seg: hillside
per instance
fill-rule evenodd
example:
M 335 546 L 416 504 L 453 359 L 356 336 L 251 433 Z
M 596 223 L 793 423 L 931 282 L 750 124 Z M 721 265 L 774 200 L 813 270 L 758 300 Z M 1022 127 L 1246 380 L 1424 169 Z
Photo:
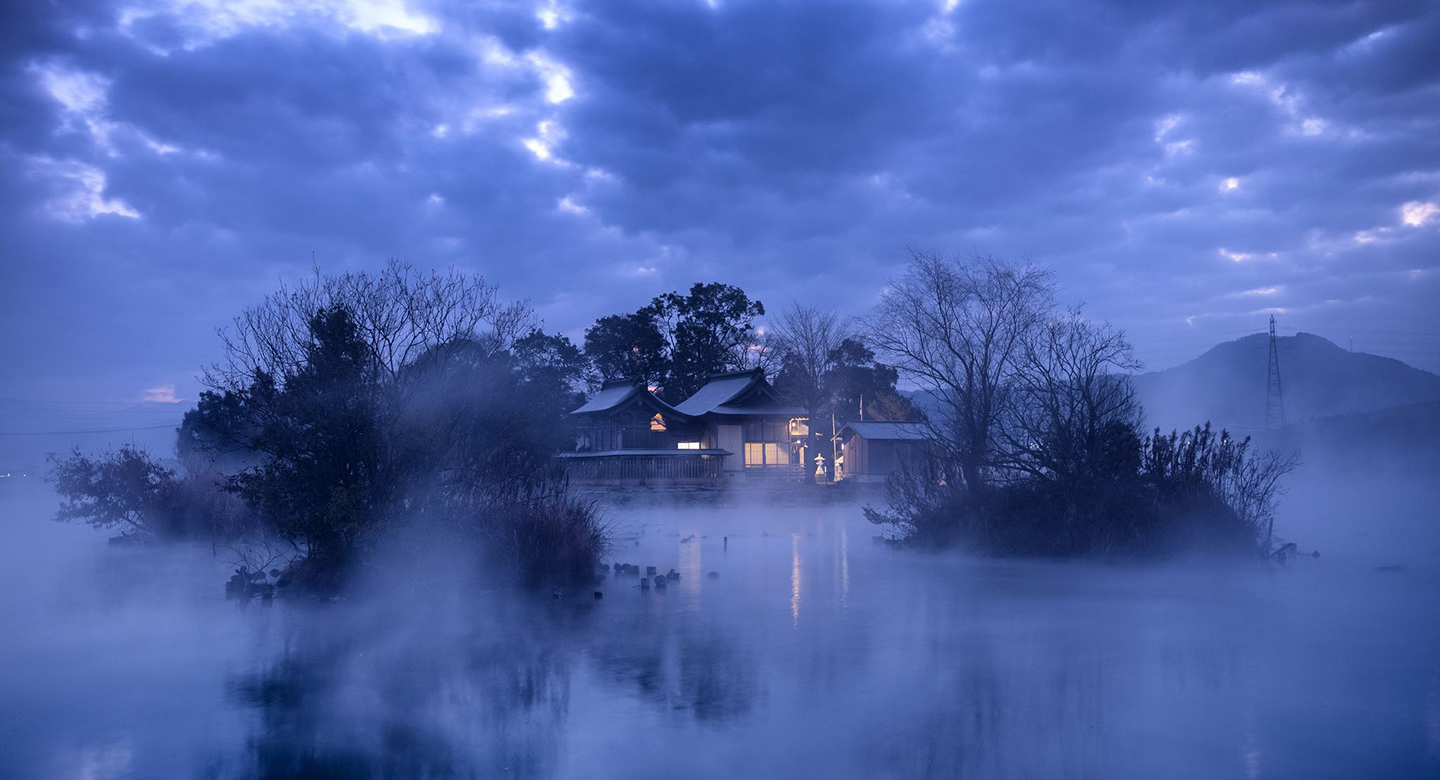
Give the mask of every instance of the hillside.
M 1348 351 L 1317 335 L 1302 333 L 1277 340 L 1287 422 L 1296 423 L 1312 418 L 1373 412 L 1398 406 L 1440 400 L 1440 376 L 1415 368 L 1392 358 Z M 1146 408 L 1147 425 L 1165 428 L 1188 427 L 1205 420 L 1233 430 L 1247 432 L 1264 427 L 1268 349 L 1268 335 L 1261 333 L 1218 345 L 1191 361 L 1167 370 L 1142 374 L 1134 378 L 1136 389 Z

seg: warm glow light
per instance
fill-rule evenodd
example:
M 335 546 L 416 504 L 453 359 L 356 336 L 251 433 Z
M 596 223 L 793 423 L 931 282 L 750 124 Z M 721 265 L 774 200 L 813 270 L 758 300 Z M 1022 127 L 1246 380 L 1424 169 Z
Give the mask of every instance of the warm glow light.
M 791 574 L 792 594 L 791 604 L 792 616 L 792 625 L 798 626 L 798 618 L 800 609 L 801 593 L 801 581 L 802 577 L 798 547 L 799 535 L 792 533 L 792 570 Z

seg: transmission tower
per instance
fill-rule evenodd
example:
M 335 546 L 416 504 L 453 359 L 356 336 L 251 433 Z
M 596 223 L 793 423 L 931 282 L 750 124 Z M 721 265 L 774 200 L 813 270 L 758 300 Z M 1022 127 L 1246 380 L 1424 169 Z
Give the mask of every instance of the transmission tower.
M 1269 348 L 1267 378 L 1266 413 L 1266 429 L 1278 429 L 1285 426 L 1285 418 L 1284 405 L 1279 366 L 1275 316 L 1271 314 L 1269 324 Z

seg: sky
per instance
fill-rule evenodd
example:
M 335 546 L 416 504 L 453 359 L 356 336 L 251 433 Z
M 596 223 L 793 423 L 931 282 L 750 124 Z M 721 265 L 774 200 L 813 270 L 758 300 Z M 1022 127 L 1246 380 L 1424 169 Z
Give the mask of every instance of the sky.
M 633 310 L 657 294 L 707 280 L 739 285 L 773 311 L 796 301 L 863 316 L 914 249 L 1033 262 L 1054 269 L 1063 298 L 1126 330 L 1148 368 L 1172 367 L 1219 342 L 1262 330 L 1273 313 L 1283 334 L 1305 331 L 1440 372 L 1440 2 L 1148 2 L 967 0 L 470 2 L 379 0 L 163 0 L 135 3 L 39 0 L 0 4 L 0 398 L 23 410 L 130 404 L 176 414 L 196 399 L 199 369 L 220 356 L 216 328 L 278 286 L 311 273 L 379 268 L 392 257 L 425 269 L 465 268 L 534 306 L 548 330 L 578 338 L 597 316 Z

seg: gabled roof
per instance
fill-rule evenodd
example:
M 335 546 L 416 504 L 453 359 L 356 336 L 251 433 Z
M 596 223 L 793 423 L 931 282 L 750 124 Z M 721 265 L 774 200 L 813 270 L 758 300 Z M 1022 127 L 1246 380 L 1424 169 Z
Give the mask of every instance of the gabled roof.
M 847 430 L 868 440 L 887 440 L 922 441 L 926 439 L 926 429 L 922 424 L 913 422 L 860 421 L 848 422 L 842 431 Z
M 761 414 L 765 415 L 804 416 L 807 412 L 802 408 L 784 404 L 777 399 L 774 391 L 765 378 L 763 369 L 753 369 L 744 371 L 712 375 L 702 387 L 675 408 L 684 414 L 696 417 L 707 414 L 736 416 Z
M 687 420 L 689 415 L 680 412 L 651 393 L 644 383 L 623 380 L 605 383 L 597 393 L 582 406 L 572 411 L 571 415 L 603 413 L 619 410 L 633 403 L 639 403 L 661 414 Z
M 582 406 L 572 411 L 571 414 L 580 414 L 609 411 L 617 408 L 623 405 L 642 389 L 642 385 L 637 382 L 622 381 L 605 383 L 599 391 Z
M 712 375 L 703 386 L 688 398 L 677 405 L 677 409 L 686 414 L 699 415 L 712 411 L 716 407 L 741 397 L 757 383 L 764 381 L 763 372 L 755 370 Z

